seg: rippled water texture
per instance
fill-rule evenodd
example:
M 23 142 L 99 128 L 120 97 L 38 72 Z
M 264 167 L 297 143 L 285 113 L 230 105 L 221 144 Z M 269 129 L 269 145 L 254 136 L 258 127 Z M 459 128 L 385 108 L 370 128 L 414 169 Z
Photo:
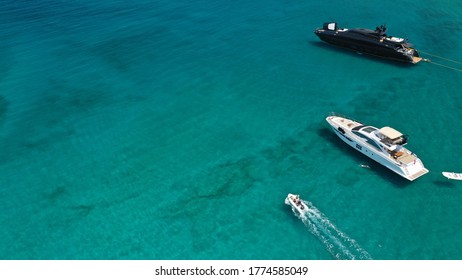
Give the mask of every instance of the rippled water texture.
M 398 5 L 375 0 L 348 4 L 344 1 L 184 1 L 5 1 L 0 10 L 0 202 L 0 259 L 336 259 L 343 246 L 351 250 L 338 258 L 407 259 L 462 259 L 461 207 L 462 185 L 442 177 L 441 171 L 462 172 L 460 151 L 462 104 L 460 92 L 462 72 L 428 63 L 407 66 L 336 49 L 319 41 L 312 31 L 333 18 L 342 27 L 372 28 L 386 22 L 390 35 L 405 37 L 434 62 L 462 70 L 462 4 L 458 1 L 419 2 L 406 0 Z M 378 127 L 389 125 L 410 135 L 408 148 L 418 154 L 430 173 L 411 183 L 366 158 L 347 146 L 329 130 L 325 118 L 333 110 Z M 294 215 L 284 201 L 289 192 L 298 194 L 318 209 L 326 223 L 318 221 L 317 226 L 326 229 L 321 237 Z M 338 247 L 330 248 L 323 240 Z M 451 59 L 447 61 L 429 54 Z

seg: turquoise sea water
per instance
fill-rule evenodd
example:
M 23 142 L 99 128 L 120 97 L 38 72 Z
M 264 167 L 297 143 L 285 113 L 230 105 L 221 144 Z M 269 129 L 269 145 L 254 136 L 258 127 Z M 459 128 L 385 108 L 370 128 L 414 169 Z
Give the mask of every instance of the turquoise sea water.
M 335 20 L 343 27 L 373 27 L 386 23 L 390 35 L 409 38 L 418 50 L 462 62 L 462 2 L 453 0 L 387 2 L 375 0 L 364 2 L 290 0 L 248 1 L 237 0 L 169 1 L 30 1 L 4 0 L 0 2 L 0 250 L 0 259 L 369 259 L 462 259 L 462 184 L 442 177 L 441 171 L 462 172 L 460 120 L 462 116 L 461 72 L 429 63 L 406 66 L 335 49 L 319 41 L 312 31 L 326 21 Z M 324 117 L 333 110 L 375 126 L 391 126 L 410 135 L 408 148 L 418 154 L 431 172 L 411 183 L 350 149 L 330 131 Z M 298 193 L 318 211 L 308 222 L 295 217 L 284 201 L 287 193 Z M 435 62 L 459 69 L 462 65 L 430 56 Z M 361 163 L 370 165 L 370 169 L 359 167 Z

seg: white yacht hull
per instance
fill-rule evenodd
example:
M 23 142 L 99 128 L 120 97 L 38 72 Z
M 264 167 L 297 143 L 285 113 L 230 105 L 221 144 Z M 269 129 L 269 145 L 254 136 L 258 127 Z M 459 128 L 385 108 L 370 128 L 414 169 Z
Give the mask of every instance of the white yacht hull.
M 429 172 L 424 166 L 422 162 L 419 158 L 415 157 L 414 161 L 405 164 L 394 159 L 388 154 L 383 153 L 382 151 L 370 145 L 360 137 L 352 133 L 351 128 L 347 125 L 351 122 L 345 122 L 343 123 L 336 121 L 331 116 L 326 119 L 337 136 L 350 146 L 365 155 L 403 177 L 411 181 L 412 181 Z M 362 124 L 354 121 L 350 121 L 355 124 Z M 344 131 L 339 131 L 339 128 Z M 343 118 L 348 121 L 351 120 Z

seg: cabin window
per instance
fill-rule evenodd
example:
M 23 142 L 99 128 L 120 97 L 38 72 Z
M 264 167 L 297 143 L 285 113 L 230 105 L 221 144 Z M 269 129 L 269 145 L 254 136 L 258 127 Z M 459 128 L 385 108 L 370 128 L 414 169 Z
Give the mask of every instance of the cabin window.
M 367 126 L 369 127 L 365 127 L 361 130 L 367 133 L 370 133 L 376 131 L 377 129 L 373 127 Z
M 381 150 L 378 144 L 374 141 L 370 139 L 366 139 L 367 143 L 368 143 L 378 150 L 380 151 Z
M 353 130 L 352 132 L 363 139 L 364 140 L 369 144 L 371 145 L 379 151 L 381 151 L 381 150 L 378 144 L 367 136 L 357 131 L 355 131 Z M 366 128 L 363 129 L 363 130 L 364 131 Z

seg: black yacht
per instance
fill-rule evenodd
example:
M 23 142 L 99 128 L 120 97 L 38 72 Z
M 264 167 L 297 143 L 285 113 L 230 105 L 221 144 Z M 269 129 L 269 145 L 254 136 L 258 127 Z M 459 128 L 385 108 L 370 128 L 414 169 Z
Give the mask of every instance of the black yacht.
M 361 28 L 349 29 L 344 28 L 339 29 L 336 22 L 328 22 L 323 24 L 323 28 L 317 28 L 314 32 L 320 39 L 330 44 L 342 47 L 362 53 L 413 64 L 419 63 L 422 59 L 419 54 L 406 39 L 386 35 L 386 27 L 382 25 L 373 30 Z

